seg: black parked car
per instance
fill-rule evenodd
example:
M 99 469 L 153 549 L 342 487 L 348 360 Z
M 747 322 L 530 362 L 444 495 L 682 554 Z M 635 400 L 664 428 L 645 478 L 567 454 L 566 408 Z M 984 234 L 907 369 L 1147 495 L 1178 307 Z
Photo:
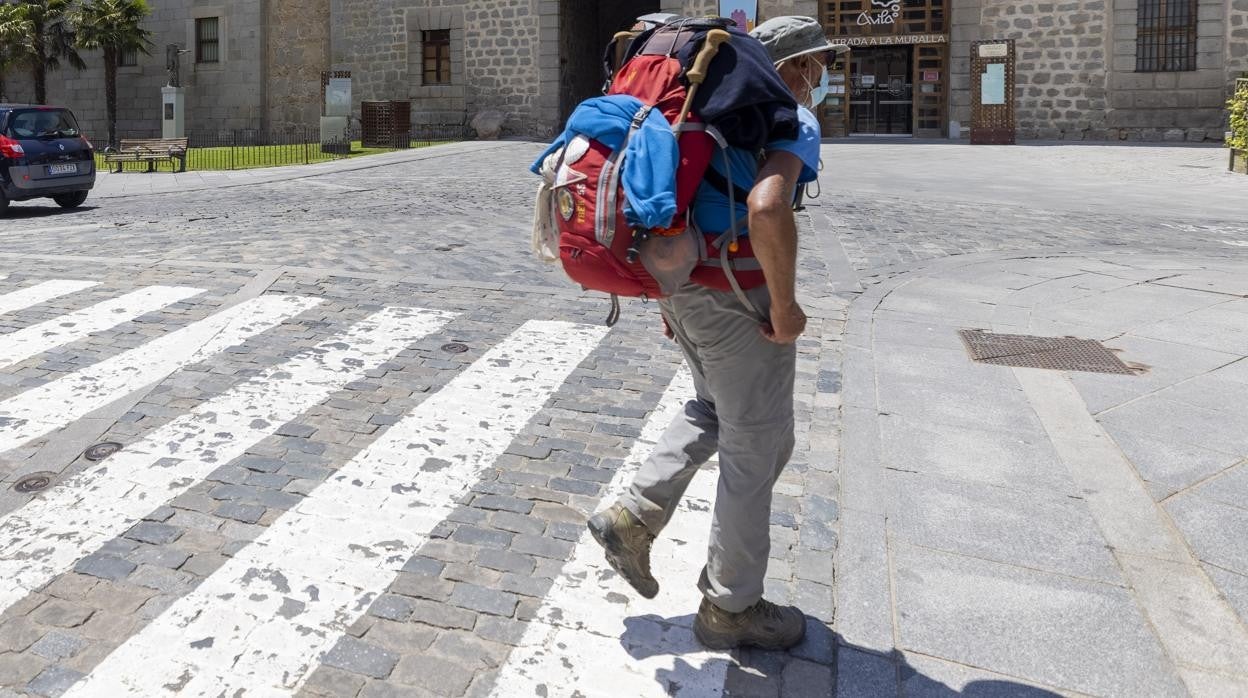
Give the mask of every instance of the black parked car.
M 0 215 L 4 214 L 10 202 L 44 197 L 51 198 L 61 207 L 73 208 L 83 204 L 95 183 L 94 148 L 82 133 L 74 116 L 69 110 L 60 107 L 0 104 Z

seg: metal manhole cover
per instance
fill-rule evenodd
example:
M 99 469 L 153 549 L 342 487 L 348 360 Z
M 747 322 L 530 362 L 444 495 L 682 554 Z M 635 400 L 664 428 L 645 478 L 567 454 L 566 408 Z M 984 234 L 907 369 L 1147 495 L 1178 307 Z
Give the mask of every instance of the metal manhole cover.
M 453 343 L 444 344 L 441 348 L 443 352 L 458 354 L 465 353 L 470 350 L 466 344 L 458 342 L 451 342 Z
M 1115 353 L 1097 341 L 1070 337 L 1044 337 L 1021 335 L 997 334 L 980 330 L 960 330 L 959 334 L 971 358 L 977 362 L 1005 366 L 1128 375 L 1136 375 L 1135 371 L 1122 362 Z
M 47 488 L 52 484 L 55 474 L 51 473 L 41 472 L 28 475 L 20 479 L 12 488 L 19 493 L 37 493 Z
M 93 445 L 85 450 L 83 455 L 86 459 L 92 461 L 100 461 L 110 456 L 122 448 L 122 444 L 115 442 L 104 442 Z

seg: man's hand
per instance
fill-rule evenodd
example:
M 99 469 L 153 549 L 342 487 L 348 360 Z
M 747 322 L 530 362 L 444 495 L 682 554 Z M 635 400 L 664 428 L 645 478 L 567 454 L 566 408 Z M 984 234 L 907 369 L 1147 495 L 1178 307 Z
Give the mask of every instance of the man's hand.
M 666 317 L 665 316 L 661 316 L 663 324 L 663 332 L 665 337 L 670 340 L 674 340 L 675 338 L 674 333 L 670 326 Z
M 799 304 L 795 302 L 781 306 L 773 306 L 770 310 L 770 323 L 760 326 L 760 331 L 766 339 L 777 344 L 785 345 L 794 343 L 798 339 L 805 329 L 807 318 Z
M 779 151 L 769 154 L 760 169 L 759 177 L 749 196 L 749 230 L 753 250 L 763 270 L 771 301 L 770 322 L 759 327 L 763 336 L 771 342 L 784 345 L 794 343 L 805 329 L 806 317 L 795 298 L 796 259 L 798 246 L 796 223 L 792 207 L 793 193 L 802 168 L 802 162 L 792 153 Z

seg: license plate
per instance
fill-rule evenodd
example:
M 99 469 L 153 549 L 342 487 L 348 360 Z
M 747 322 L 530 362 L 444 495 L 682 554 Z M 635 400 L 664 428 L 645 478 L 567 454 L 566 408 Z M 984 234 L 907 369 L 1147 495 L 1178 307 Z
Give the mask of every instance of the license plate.
M 50 175 L 77 174 L 77 164 L 57 164 L 57 165 L 48 165 L 48 174 Z

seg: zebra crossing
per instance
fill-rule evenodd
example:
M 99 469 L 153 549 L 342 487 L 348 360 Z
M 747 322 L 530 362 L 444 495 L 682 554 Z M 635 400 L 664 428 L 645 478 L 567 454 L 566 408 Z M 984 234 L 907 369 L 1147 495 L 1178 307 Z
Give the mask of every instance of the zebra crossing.
M 721 695 L 730 655 L 703 650 L 692 635 L 692 612 L 700 603 L 700 594 L 691 582 L 699 576 L 709 536 L 708 516 L 715 494 L 715 470 L 704 468 L 694 476 L 676 513 L 651 552 L 652 565 L 665 578 L 658 596 L 651 601 L 637 596 L 606 564 L 599 547 L 587 531 L 583 534 L 559 578 L 500 673 L 490 698 L 527 698 L 532 696 L 596 698 L 680 694 L 710 697 Z M 677 416 L 694 389 L 691 374 L 684 369 L 672 380 L 625 462 L 609 484 L 603 498 L 604 507 L 623 493 L 668 423 Z
M 294 695 L 349 628 L 386 589 L 461 499 L 608 335 L 605 327 L 531 319 L 509 334 L 357 452 L 196 586 L 135 631 L 57 694 L 73 696 L 137 696 Z M 182 495 L 255 445 L 423 338 L 440 333 L 457 319 L 454 312 L 387 306 L 319 343 L 204 401 L 0 518 L 0 615 L 90 559 L 153 511 Z M 698 650 L 689 629 L 698 594 L 693 587 L 706 539 L 715 473 L 699 473 L 666 541 L 654 552 L 674 580 L 654 602 L 618 604 L 626 589 L 603 568 L 591 539 L 583 538 L 524 637 L 499 672 L 494 696 L 530 695 L 541 685 L 552 695 L 621 695 L 602 686 L 628 686 L 628 695 L 666 695 L 673 684 L 699 687 L 698 695 L 719 695 L 729 656 Z M 0 454 L 54 434 L 92 411 L 293 320 L 323 301 L 295 295 L 266 295 L 239 303 L 74 372 L 0 400 Z M 203 293 L 192 287 L 153 285 L 0 336 L 0 370 Z M 607 489 L 604 501 L 616 495 L 693 388 L 687 372 L 680 372 L 667 388 L 624 464 Z M 93 288 L 93 282 L 53 279 L 0 295 L 0 316 Z M 549 651 L 573 646 L 565 658 Z
M 381 593 L 474 481 L 506 448 L 513 432 L 522 427 L 605 334 L 605 329 L 558 323 L 529 322 L 399 422 L 204 583 L 127 643 L 70 695 L 150 696 L 190 676 L 182 691 L 189 695 L 228 693 L 258 687 L 294 689 L 310 669 L 318 653 L 329 649 L 372 597 Z M 284 614 L 278 611 L 293 606 L 299 610 Z
M 319 300 L 290 296 L 262 296 L 223 310 L 205 319 L 170 333 L 141 346 L 0 402 L 0 452 L 10 450 L 65 426 L 124 395 L 164 378 L 181 368 L 216 354 L 280 324 L 284 321 L 318 304 Z
M 153 286 L 138 290 L 78 311 L 4 335 L 0 335 L 0 368 L 10 366 L 33 356 L 86 337 L 95 332 L 101 331 L 201 293 L 199 288 Z
M 6 314 L 29 307 L 96 286 L 95 282 L 71 280 L 52 280 L 43 282 L 0 296 L 0 314 Z
M 204 404 L 104 462 L 59 485 L 54 491 L 0 520 L 0 540 L 12 541 L 0 547 L 0 611 L 33 591 L 139 521 L 142 516 L 179 494 L 223 464 L 241 455 L 275 427 L 285 423 L 404 348 L 408 343 L 435 331 L 450 318 L 444 314 L 387 309 L 358 325 L 342 336 L 265 373 Z

